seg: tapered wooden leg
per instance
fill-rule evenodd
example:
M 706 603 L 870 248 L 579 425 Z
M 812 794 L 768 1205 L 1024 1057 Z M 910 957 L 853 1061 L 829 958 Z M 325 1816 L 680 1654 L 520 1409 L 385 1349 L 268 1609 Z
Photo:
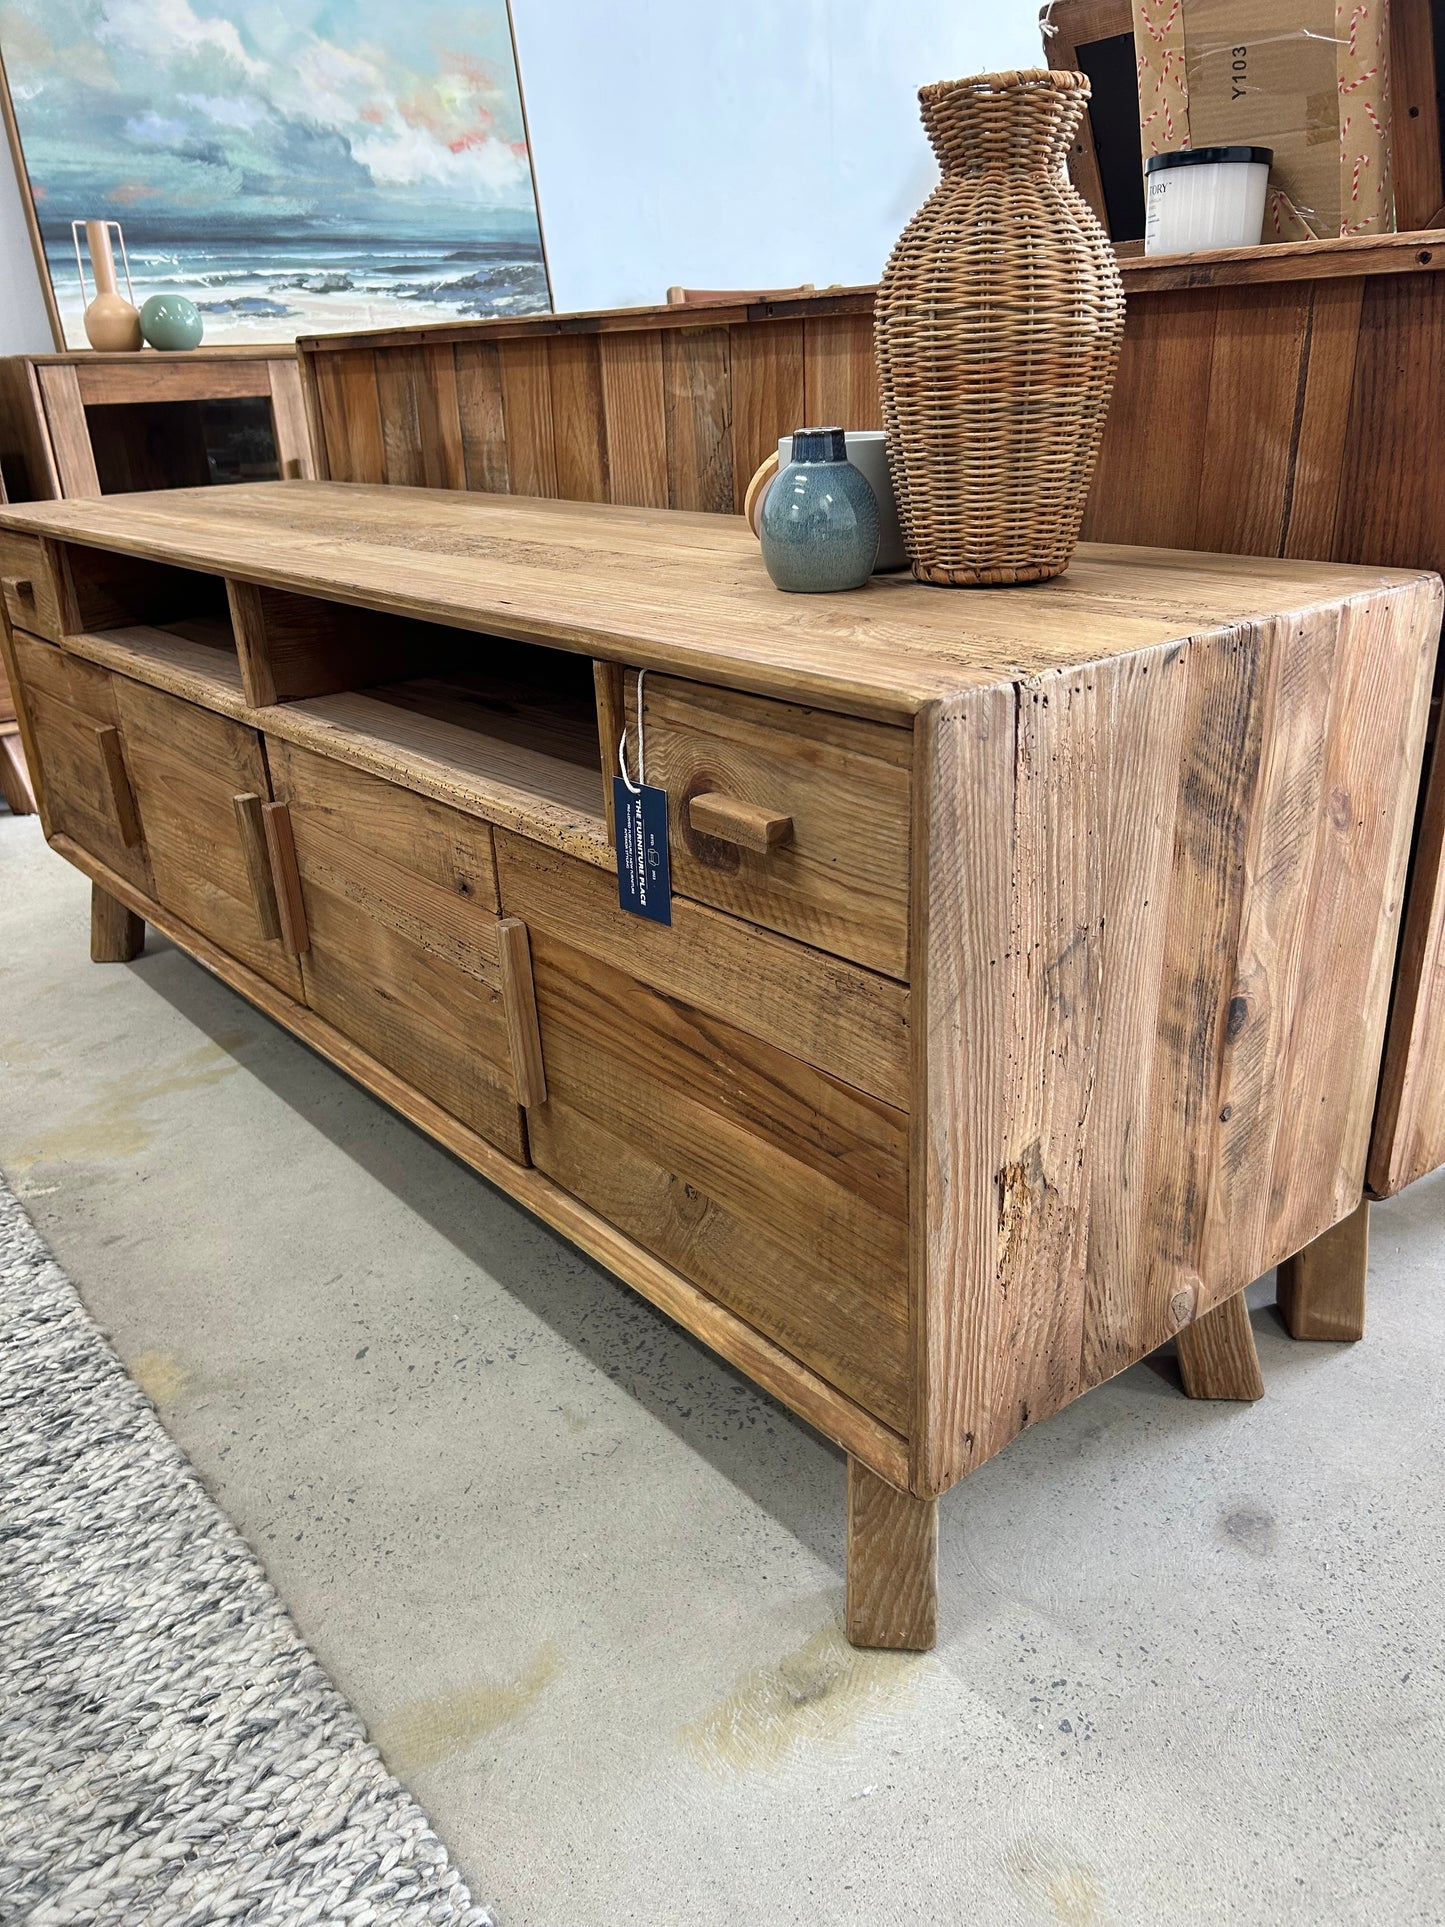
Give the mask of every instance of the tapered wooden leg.
M 1368 1246 L 1369 1200 L 1362 1199 L 1355 1211 L 1278 1267 L 1277 1292 L 1279 1311 L 1291 1335 L 1296 1339 L 1354 1341 L 1364 1336 Z
M 900 1491 L 851 1456 L 848 1465 L 847 1638 L 855 1646 L 921 1651 L 932 1649 L 936 1639 L 936 1600 L 937 1502 Z
M 93 882 L 91 913 L 91 960 L 97 962 L 128 962 L 144 949 L 145 921 Z
M 1175 1340 L 1183 1389 L 1190 1398 L 1254 1402 L 1265 1394 L 1246 1299 L 1242 1290 L 1209 1310 L 1179 1331 Z

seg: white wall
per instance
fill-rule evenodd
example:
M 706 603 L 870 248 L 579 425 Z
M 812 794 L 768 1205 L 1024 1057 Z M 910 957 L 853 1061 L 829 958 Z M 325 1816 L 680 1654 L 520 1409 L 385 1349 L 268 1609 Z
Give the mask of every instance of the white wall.
M 18 184 L 6 150 L 0 146 L 0 353 L 50 352 L 55 345 L 43 300 L 38 272 L 26 226 Z
M 916 109 L 920 84 L 974 72 L 1043 65 L 1036 0 L 694 0 L 513 0 L 514 21 L 556 307 L 565 310 L 661 301 L 669 284 L 727 288 L 870 282 L 878 277 L 892 242 L 937 178 Z
M 571 309 L 658 302 L 670 283 L 729 289 L 876 280 L 892 241 L 936 178 L 917 115 L 916 88 L 925 81 L 1042 62 L 1034 0 L 728 0 L 513 0 L 517 40 L 556 306 Z M 46 351 L 53 346 L 14 178 L 0 160 L 0 352 Z

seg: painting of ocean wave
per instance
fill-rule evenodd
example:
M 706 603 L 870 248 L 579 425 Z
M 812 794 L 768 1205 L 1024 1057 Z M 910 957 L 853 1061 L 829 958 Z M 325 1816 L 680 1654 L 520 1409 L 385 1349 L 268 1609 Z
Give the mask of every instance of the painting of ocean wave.
M 81 294 L 70 232 L 71 219 L 112 218 L 124 224 L 135 298 L 173 289 L 197 300 L 210 343 L 277 342 L 308 334 L 547 310 L 550 299 L 506 0 L 291 0 L 283 11 L 266 0 L 0 0 L 0 42 L 50 277 L 68 346 L 84 346 Z

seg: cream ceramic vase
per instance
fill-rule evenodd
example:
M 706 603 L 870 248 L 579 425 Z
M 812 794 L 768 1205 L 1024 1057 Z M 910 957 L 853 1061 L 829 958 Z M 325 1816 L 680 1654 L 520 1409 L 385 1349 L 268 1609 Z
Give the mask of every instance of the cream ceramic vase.
M 137 351 L 143 346 L 139 309 L 119 293 L 108 224 L 103 221 L 87 221 L 84 226 L 96 293 L 85 310 L 83 320 L 86 335 L 93 349 L 104 352 Z
M 880 280 L 875 306 L 875 334 L 889 461 L 904 539 L 915 575 L 928 582 L 957 586 L 1038 581 L 1064 572 L 1076 542 L 1113 383 L 1124 320 L 1123 290 L 1112 248 L 1099 222 L 1066 177 L 1065 161 L 1090 97 L 1083 73 L 1034 70 L 977 76 L 921 89 L 921 116 L 943 172 L 940 184 L 902 234 Z

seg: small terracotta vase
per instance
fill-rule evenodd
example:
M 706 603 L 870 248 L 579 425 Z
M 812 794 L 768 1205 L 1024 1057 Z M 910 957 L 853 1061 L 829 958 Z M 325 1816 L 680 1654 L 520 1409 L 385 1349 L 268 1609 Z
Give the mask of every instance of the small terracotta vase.
M 92 220 L 84 223 L 96 293 L 84 311 L 85 333 L 93 349 L 104 352 L 139 351 L 143 345 L 139 309 L 119 293 L 108 223 Z
M 1113 384 L 1124 319 L 1124 297 L 1113 250 L 1101 225 L 1066 177 L 1065 159 L 1089 100 L 1089 82 L 1082 73 L 1034 70 L 985 75 L 925 87 L 920 94 L 923 122 L 942 169 L 941 183 L 902 233 L 881 278 L 875 304 L 875 338 L 890 466 L 905 542 L 916 577 L 954 586 L 1038 581 L 1063 573 L 1075 545 Z

